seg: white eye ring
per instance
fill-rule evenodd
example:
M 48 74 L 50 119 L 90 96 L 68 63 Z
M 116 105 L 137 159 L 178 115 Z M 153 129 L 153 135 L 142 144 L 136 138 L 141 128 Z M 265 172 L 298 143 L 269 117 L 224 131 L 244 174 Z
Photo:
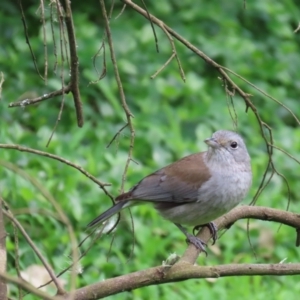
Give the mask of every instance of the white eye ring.
M 236 149 L 238 147 L 238 143 L 236 141 L 232 141 L 230 144 L 230 146 L 232 149 Z

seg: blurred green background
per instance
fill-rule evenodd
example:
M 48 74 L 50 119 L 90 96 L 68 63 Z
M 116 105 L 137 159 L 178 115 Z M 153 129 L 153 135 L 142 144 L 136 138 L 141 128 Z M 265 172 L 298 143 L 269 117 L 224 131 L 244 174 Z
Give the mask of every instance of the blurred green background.
M 235 129 L 229 112 L 235 111 L 238 117 L 238 130 L 244 137 L 252 158 L 253 174 L 253 186 L 244 204 L 249 203 L 256 192 L 267 164 L 266 148 L 254 115 L 250 110 L 246 114 L 244 101 L 236 94 L 233 111 L 218 72 L 176 41 L 175 43 L 186 77 L 186 83 L 180 77 L 175 60 L 154 79 L 149 79 L 170 57 L 172 50 L 166 36 L 156 27 L 160 53 L 156 52 L 152 29 L 148 21 L 128 7 L 116 20 L 123 4 L 116 2 L 110 23 L 121 77 L 128 104 L 135 117 L 133 121 L 136 135 L 133 157 L 138 164 L 130 163 L 126 185 L 126 189 L 151 172 L 188 154 L 207 149 L 203 140 L 219 129 Z M 98 1 L 83 2 L 76 0 L 72 2 L 80 66 L 80 87 L 84 110 L 85 124 L 80 130 L 77 126 L 72 96 L 67 95 L 62 118 L 48 149 L 46 145 L 57 118 L 61 101 L 60 97 L 45 101 L 36 106 L 8 109 L 8 103 L 45 94 L 60 88 L 60 69 L 54 72 L 54 50 L 51 37 L 47 40 L 49 68 L 48 85 L 44 84 L 35 71 L 26 41 L 18 8 L 15 3 L 7 1 L 0 2 L 0 70 L 5 76 L 0 104 L 0 143 L 17 144 L 53 153 L 78 164 L 102 181 L 111 183 L 110 192 L 116 196 L 119 191 L 130 142 L 130 132 L 126 129 L 110 147 L 105 148 L 116 132 L 124 125 L 126 120 L 121 105 L 107 46 L 107 76 L 95 84 L 97 77 L 92 58 L 100 47 L 104 31 L 103 21 Z M 282 102 L 300 117 L 300 32 L 294 33 L 299 21 L 300 10 L 297 1 L 247 1 L 245 10 L 243 1 L 146 1 L 149 11 L 217 62 L 229 68 Z M 69 264 L 70 241 L 67 230 L 55 217 L 56 213 L 53 207 L 29 181 L 5 166 L 6 162 L 39 181 L 40 185 L 51 193 L 70 219 L 79 241 L 86 236 L 85 225 L 112 204 L 98 186 L 74 169 L 55 161 L 24 152 L 0 149 L 0 192 L 36 244 L 58 273 Z M 183 235 L 175 226 L 164 220 L 148 205 L 132 209 L 135 231 L 133 240 L 130 215 L 126 211 L 115 233 L 112 247 L 112 234 L 102 236 L 81 263 L 83 270 L 77 281 L 78 287 L 116 276 L 158 265 L 172 253 L 182 254 L 186 247 Z M 209 280 L 194 280 L 144 288 L 113 296 L 108 299 L 240 299 L 297 299 L 300 292 L 300 276 L 231 277 Z M 224 234 L 214 247 L 209 246 L 208 257 L 200 255 L 198 264 L 209 265 L 236 263 L 277 263 L 285 259 L 285 263 L 299 262 L 299 249 L 295 248 L 295 229 L 268 222 L 250 221 L 250 246 L 247 237 L 246 220 L 241 220 Z M 300 127 L 289 112 L 242 81 L 232 77 L 249 94 L 261 117 L 273 130 L 275 144 L 300 160 Z M 27 21 L 29 37 L 41 72 L 43 72 L 44 56 L 43 35 L 37 1 L 22 1 Z M 273 160 L 278 171 L 286 177 L 290 188 L 290 211 L 299 212 L 299 165 L 279 151 L 275 151 Z M 258 200 L 257 204 L 286 210 L 288 202 L 288 189 L 283 179 L 275 175 Z M 20 263 L 23 270 L 39 262 L 20 234 Z M 7 221 L 8 272 L 15 275 L 13 228 Z M 47 30 L 50 34 L 50 7 L 46 2 Z M 96 59 L 97 70 L 101 70 L 102 55 Z M 16 287 L 10 286 L 10 294 L 15 297 Z M 68 283 L 70 274 L 66 272 L 62 278 Z M 130 252 L 135 238 L 134 253 Z M 36 299 L 29 294 L 25 299 Z

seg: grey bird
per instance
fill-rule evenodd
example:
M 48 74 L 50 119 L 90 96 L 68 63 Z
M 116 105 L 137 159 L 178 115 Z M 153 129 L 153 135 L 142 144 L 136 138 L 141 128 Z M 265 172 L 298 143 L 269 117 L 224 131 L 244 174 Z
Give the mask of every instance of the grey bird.
M 246 195 L 250 188 L 252 183 L 252 175 L 250 159 L 246 146 L 241 136 L 235 132 L 223 130 L 219 130 L 210 137 L 204 141 L 208 146 L 207 152 L 196 153 L 185 157 L 145 177 L 127 192 L 116 197 L 114 206 L 113 206 L 89 223 L 88 228 L 105 221 L 115 214 L 125 208 L 140 204 L 148 203 L 152 203 L 159 213 L 166 219 L 172 222 L 185 234 L 187 241 L 195 245 L 195 247 L 205 252 L 204 241 L 189 233 L 183 225 L 193 226 L 197 229 L 202 226 L 209 226 L 215 243 L 217 229 L 212 221 L 224 214 L 228 212 L 240 203 Z

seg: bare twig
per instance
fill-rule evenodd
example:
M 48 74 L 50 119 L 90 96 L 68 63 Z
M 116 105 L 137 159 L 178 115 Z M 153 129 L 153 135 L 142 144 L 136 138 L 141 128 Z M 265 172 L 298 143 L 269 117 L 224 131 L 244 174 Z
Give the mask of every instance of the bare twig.
M 130 110 L 127 104 L 123 88 L 121 79 L 119 73 L 118 67 L 113 45 L 112 37 L 109 25 L 109 20 L 107 14 L 105 5 L 104 0 L 99 0 L 105 24 L 106 33 L 109 47 L 111 56 L 111 60 L 113 65 L 115 76 L 119 91 L 121 100 L 121 104 L 125 113 L 128 125 L 131 133 L 130 142 L 127 159 L 122 177 L 121 191 L 123 192 L 128 168 L 130 163 L 132 160 L 132 153 L 134 144 L 135 134 L 134 128 L 132 122 L 133 115 Z
M 20 231 L 28 243 L 45 267 L 55 285 L 57 289 L 57 294 L 61 295 L 65 294 L 65 292 L 59 281 L 57 279 L 54 272 L 51 267 L 41 253 L 29 236 L 22 226 L 14 216 L 10 213 L 3 210 L 4 215 L 10 219 L 17 227 Z M 0 198 L 0 201 L 2 201 L 2 198 Z
M 50 21 L 51 29 L 52 38 L 53 46 L 53 54 L 55 58 L 53 69 L 54 74 L 56 74 L 57 66 L 58 62 L 57 51 L 56 41 L 55 34 L 54 25 L 55 19 L 54 14 L 55 4 L 55 0 L 51 0 L 49 6 L 50 4 L 50 17 L 51 23 Z
M 61 59 L 62 63 L 61 72 L 62 89 L 58 90 L 33 99 L 26 99 L 22 101 L 10 103 L 8 107 L 14 107 L 19 106 L 23 107 L 37 103 L 44 100 L 50 99 L 59 95 L 63 95 L 62 104 L 53 132 L 54 132 L 57 125 L 60 120 L 64 104 L 64 94 L 72 92 L 77 118 L 77 123 L 79 127 L 83 126 L 84 122 L 81 99 L 80 100 L 79 81 L 79 65 L 77 53 L 77 46 L 76 41 L 70 1 L 64 0 L 64 12 L 60 2 L 61 1 L 55 0 L 59 20 L 61 48 Z M 46 37 L 45 24 L 44 4 L 42 0 L 40 5 L 42 22 L 43 22 L 44 38 L 45 64 L 45 78 L 42 77 L 37 69 L 36 60 L 30 45 L 24 13 L 21 1 L 19 0 L 18 1 L 22 17 L 26 40 L 29 46 L 32 56 L 34 64 L 38 73 L 43 80 L 46 78 L 48 70 Z M 69 44 L 70 58 L 70 73 L 71 77 L 70 82 L 66 87 L 64 84 L 64 49 L 66 52 L 66 57 L 68 61 L 67 46 L 67 40 L 65 36 L 64 25 L 65 24 L 67 31 Z M 52 35 L 54 43 L 55 45 L 55 41 L 53 31 L 53 25 L 51 25 Z M 55 53 L 56 60 L 54 68 L 56 70 L 57 57 Z M 51 19 L 53 13 L 51 7 Z M 52 7 L 53 1 L 50 3 Z
M 37 64 L 36 58 L 35 56 L 32 48 L 30 42 L 26 20 L 21 0 L 18 0 L 18 3 L 22 18 L 21 16 L 21 18 L 23 25 L 26 42 L 28 44 L 30 52 L 32 57 L 32 62 L 33 60 L 34 66 L 36 71 L 40 77 L 40 78 L 44 80 L 43 76 L 40 73 Z
M 2 209 L 2 205 L 1 196 L 0 198 L 0 274 L 6 272 L 7 260 L 6 241 L 6 233 L 4 225 Z M 5 279 L 0 277 L 0 299 L 6 300 L 7 298 L 7 284 Z
M 115 18 L 116 19 L 117 19 L 122 15 L 126 8 L 126 4 L 124 4 L 120 12 Z
M 2 86 L 5 80 L 4 81 L 4 76 L 3 72 L 0 72 L 0 101 L 2 97 Z
M 177 54 L 173 53 L 172 54 L 168 60 L 152 75 L 151 74 L 150 78 L 153 79 L 170 63 L 176 55 Z
M 106 147 L 107 148 L 111 147 L 110 146 L 114 141 L 121 133 L 128 125 L 128 123 L 125 124 L 125 125 L 121 127 L 122 128 L 118 130 L 118 131 L 113 137 Z
M 6 274 L 0 272 L 0 278 L 6 280 L 7 282 L 16 284 L 16 285 L 21 287 L 34 295 L 38 296 L 42 299 L 49 300 L 64 300 L 60 297 L 51 296 L 44 292 L 36 288 L 25 280 L 16 278 L 10 275 Z
M 149 77 L 152 79 L 154 79 L 175 57 L 177 62 L 179 69 L 180 75 L 183 81 L 185 82 L 186 79 L 185 76 L 180 60 L 177 53 L 174 41 L 172 37 L 165 28 L 164 25 L 165 24 L 161 22 L 160 27 L 166 35 L 170 43 L 172 50 L 172 54 L 171 56 L 164 65 L 151 76 Z
M 71 2 L 68 0 L 64 0 L 65 8 L 65 22 L 68 34 L 71 65 L 70 64 L 71 70 L 71 79 L 70 86 L 74 101 L 77 117 L 78 126 L 82 128 L 84 121 L 83 117 L 82 104 L 80 97 L 80 93 L 78 85 L 79 81 L 79 65 L 77 53 L 77 46 L 76 42 L 74 26 L 73 22 L 71 6 Z
M 300 29 L 300 21 L 297 27 L 294 31 L 294 33 L 297 33 Z
M 258 87 L 247 80 L 243 77 L 229 69 L 222 66 L 219 66 L 224 70 L 225 70 L 234 75 L 238 78 L 245 82 L 252 87 L 268 98 L 272 100 L 279 105 L 289 112 L 297 123 L 300 125 L 300 121 L 293 111 L 281 102 Z
M 300 164 L 300 161 L 295 157 L 289 153 L 285 150 L 281 148 L 276 146 L 273 144 L 269 143 L 269 144 L 271 147 L 280 151 L 296 162 L 298 164 Z
M 106 76 L 107 69 L 106 64 L 106 60 L 105 43 L 105 37 L 102 38 L 101 44 L 97 52 L 93 57 L 93 65 L 96 72 L 98 76 L 98 78 L 96 81 L 92 81 L 88 84 L 94 84 L 101 80 L 102 79 Z M 102 55 L 102 68 L 101 72 L 99 72 L 96 66 L 96 60 L 99 55 L 100 55 L 101 51 L 103 52 Z
M 48 55 L 47 42 L 47 38 L 46 23 L 45 12 L 44 1 L 42 0 L 40 0 L 40 8 L 39 8 L 41 12 L 41 18 L 43 34 L 44 52 L 44 80 L 46 85 L 47 85 L 48 69 Z
M 233 126 L 236 130 L 238 127 L 238 117 L 235 108 L 234 104 L 233 97 L 235 94 L 235 90 L 230 91 L 228 87 L 227 82 L 225 78 L 219 78 L 222 80 L 226 94 L 226 98 L 227 102 L 228 111 L 233 122 Z
M 105 224 L 102 228 L 94 228 L 92 232 L 85 237 L 78 245 L 78 248 L 81 248 L 82 246 L 88 238 L 92 237 L 91 243 L 88 246 L 84 251 L 80 252 L 80 256 L 79 256 L 77 261 L 72 260 L 72 263 L 56 275 L 57 278 L 64 274 L 65 273 L 69 270 L 74 267 L 76 267 L 80 261 L 90 250 L 94 245 L 99 238 L 100 237 L 101 237 L 105 228 Z M 49 280 L 49 281 L 38 287 L 41 288 L 45 286 L 46 286 L 52 282 L 52 280 Z M 108 231 L 108 233 L 112 231 L 114 228 L 114 227 Z M 116 224 L 120 221 L 118 220 L 117 220 Z
M 61 66 L 60 78 L 61 76 L 61 86 L 62 86 L 61 90 L 65 90 L 65 56 L 68 63 L 69 61 L 68 59 L 69 55 L 67 49 L 67 40 L 65 34 L 64 9 L 63 11 L 63 9 L 60 1 L 56 0 L 56 4 L 57 14 L 59 17 L 59 22 L 60 44 Z M 61 116 L 63 111 L 65 100 L 65 93 L 62 93 L 62 96 L 60 108 L 57 118 L 51 133 L 47 143 L 45 147 L 48 147 L 50 143 L 58 125 L 61 119 Z M 71 92 L 72 90 L 71 82 L 68 86 L 70 89 Z M 57 58 L 54 53 L 54 55 L 56 59 L 55 64 L 57 63 Z M 67 54 L 64 54 L 64 50 L 65 52 Z
M 19 232 L 18 228 L 14 222 L 12 222 L 14 230 L 14 250 L 15 258 L 14 256 L 15 266 L 16 272 L 19 278 L 22 278 L 21 273 L 20 260 L 19 241 Z M 5 206 L 6 211 L 12 215 L 13 215 L 10 210 L 8 204 L 2 199 L 1 199 Z M 23 294 L 22 296 L 23 292 L 22 289 L 18 286 L 19 299 L 20 298 L 22 298 Z
M 93 176 L 82 168 L 82 167 L 67 160 L 62 158 L 62 157 L 49 153 L 30 148 L 25 147 L 17 145 L 7 144 L 0 144 L 0 148 L 7 149 L 18 150 L 18 151 L 31 153 L 50 158 L 59 161 L 76 169 L 79 171 L 98 185 L 105 193 L 107 195 L 111 198 L 113 198 L 110 194 L 105 188 L 105 186 L 109 186 L 112 185 L 108 183 L 104 183 L 100 181 Z
M 145 0 L 141 0 L 141 1 L 148 16 L 148 21 L 149 19 L 150 23 L 153 33 L 155 41 L 156 51 L 159 52 L 159 50 L 158 41 L 156 33 L 152 20 L 150 16 L 150 14 L 147 7 L 145 2 L 143 1 Z
M 45 94 L 41 96 L 31 99 L 25 99 L 21 101 L 17 102 L 13 102 L 8 105 L 9 108 L 16 107 L 21 106 L 19 107 L 24 107 L 26 106 L 35 104 L 55 97 L 58 96 L 65 94 L 68 94 L 71 90 L 71 89 L 70 85 L 68 85 L 59 90 Z

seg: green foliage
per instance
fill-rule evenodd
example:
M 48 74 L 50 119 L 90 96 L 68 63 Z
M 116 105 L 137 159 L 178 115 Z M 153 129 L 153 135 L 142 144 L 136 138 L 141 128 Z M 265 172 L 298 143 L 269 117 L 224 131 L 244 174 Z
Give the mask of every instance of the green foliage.
M 114 45 L 128 104 L 135 116 L 134 121 L 136 136 L 133 155 L 138 164 L 131 163 L 125 186 L 129 188 L 145 175 L 189 153 L 205 150 L 204 139 L 217 129 L 233 129 L 233 123 L 228 109 L 238 116 L 238 129 L 245 138 L 252 158 L 254 178 L 253 187 L 245 203 L 249 203 L 257 190 L 267 163 L 266 150 L 255 115 L 250 111 L 245 114 L 245 105 L 239 96 L 234 96 L 234 110 L 230 105 L 218 73 L 188 49 L 174 41 L 186 76 L 186 83 L 180 79 L 177 63 L 173 60 L 155 79 L 149 79 L 166 61 L 172 53 L 169 41 L 160 29 L 155 29 L 158 38 L 159 54 L 155 49 L 153 33 L 149 22 L 128 8 L 115 20 L 123 5 L 118 4 L 114 8 L 111 24 Z M 122 110 L 108 50 L 106 46 L 107 76 L 96 84 L 97 77 L 92 58 L 99 48 L 104 31 L 97 2 L 97 15 L 93 6 L 82 6 L 82 1 L 72 1 L 80 65 L 80 85 L 86 123 L 82 129 L 77 128 L 72 96 L 66 96 L 63 114 L 49 147 L 45 148 L 59 113 L 61 98 L 50 99 L 32 107 L 8 109 L 8 103 L 48 93 L 60 87 L 60 72 L 53 73 L 53 49 L 49 41 L 49 78 L 47 86 L 37 75 L 23 33 L 22 24 L 15 6 L 10 2 L 0 3 L 0 69 L 5 77 L 0 105 L 0 129 L 1 143 L 19 144 L 53 153 L 78 164 L 102 181 L 111 183 L 109 190 L 113 195 L 118 195 L 129 146 L 129 129 L 124 130 L 110 147 L 106 147 L 114 135 L 125 123 L 125 116 Z M 295 1 L 247 1 L 247 9 L 243 9 L 243 1 L 189 1 L 147 2 L 148 10 L 210 57 L 245 78 L 289 107 L 296 115 L 300 116 L 299 96 L 300 34 L 292 32 L 297 26 L 299 10 Z M 68 265 L 71 245 L 67 230 L 62 224 L 53 206 L 43 195 L 43 189 L 52 195 L 69 218 L 79 241 L 86 236 L 85 227 L 88 222 L 111 205 L 109 198 L 90 180 L 79 172 L 59 162 L 29 153 L 0 149 L 0 187 L 2 195 L 36 244 L 58 273 Z M 103 235 L 82 260 L 83 273 L 78 279 L 78 286 L 158 265 L 172 253 L 182 254 L 186 247 L 183 235 L 172 225 L 162 219 L 151 207 L 142 206 L 131 209 L 134 220 L 134 239 L 129 212 L 124 212 L 122 221 L 116 230 L 112 248 L 111 243 L 112 235 Z M 295 277 L 266 277 L 234 277 L 215 280 L 192 280 L 159 286 L 153 286 L 114 296 L 108 299 L 148 299 L 150 294 L 152 299 L 237 299 L 241 297 L 245 299 L 294 299 L 300 291 L 299 280 Z M 278 232 L 278 225 L 256 221 L 250 221 L 251 248 L 247 239 L 246 221 L 240 221 L 222 236 L 215 247 L 208 251 L 208 257 L 199 257 L 198 264 L 211 265 L 233 263 L 277 263 L 285 258 L 287 263 L 299 261 L 299 250 L 294 248 L 295 232 L 283 225 Z M 233 75 L 233 79 L 247 92 L 253 95 L 252 99 L 262 119 L 273 128 L 275 144 L 299 159 L 300 130 L 289 112 Z M 279 151 L 275 151 L 273 159 L 279 172 L 286 176 L 291 190 L 290 210 L 297 212 L 299 165 Z M 282 177 L 275 175 L 258 200 L 259 205 L 285 209 L 288 202 L 288 189 Z M 33 1 L 24 1 L 31 43 L 41 72 L 44 60 L 41 28 Z M 20 234 L 19 252 L 22 269 L 39 262 Z M 8 271 L 14 275 L 15 250 L 12 226 L 7 221 Z M 102 55 L 95 60 L 98 71 L 102 69 Z M 32 178 L 38 183 L 34 186 L 27 178 Z M 69 272 L 62 276 L 69 282 Z M 268 242 L 263 236 L 264 232 L 269 236 Z M 9 170 L 7 161 L 14 167 Z M 11 286 L 12 294 L 17 291 Z

